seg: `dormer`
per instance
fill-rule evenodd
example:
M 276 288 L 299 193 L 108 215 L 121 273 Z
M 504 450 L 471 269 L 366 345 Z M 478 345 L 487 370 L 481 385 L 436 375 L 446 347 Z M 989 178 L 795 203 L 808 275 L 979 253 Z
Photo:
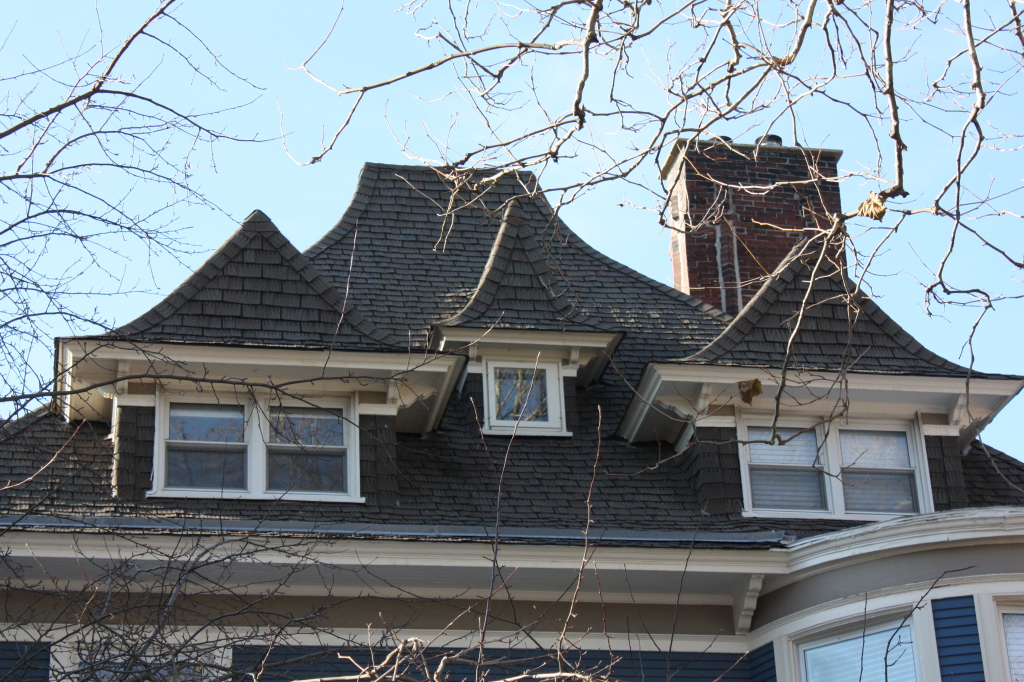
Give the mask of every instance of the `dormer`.
M 701 351 L 689 357 L 650 363 L 645 369 L 618 434 L 632 442 L 669 441 L 677 454 L 690 448 L 702 427 L 724 429 L 738 454 L 746 515 L 814 517 L 827 516 L 867 520 L 934 511 L 929 460 L 936 457 L 925 442 L 928 436 L 945 439 L 936 447 L 965 450 L 984 426 L 1024 387 L 1022 377 L 980 373 L 944 360 L 923 347 L 889 317 L 847 277 L 843 266 L 821 256 L 819 244 L 810 240 L 799 243 L 721 335 Z
M 508 205 L 481 277 L 467 304 L 457 314 L 433 326 L 430 346 L 443 353 L 464 353 L 470 358 L 465 372 L 482 375 L 484 399 L 484 433 L 495 435 L 523 435 L 568 436 L 565 393 L 599 380 L 623 335 L 586 314 L 570 287 L 555 276 L 529 222 L 514 199 Z
M 460 355 L 429 356 L 380 330 L 320 274 L 258 210 L 197 272 L 153 309 L 127 325 L 105 335 L 58 339 L 58 389 L 70 392 L 60 405 L 65 419 L 111 422 L 116 439 L 115 489 L 119 488 L 118 470 L 129 459 L 147 460 L 151 477 L 140 484 L 147 496 L 360 501 L 360 437 L 369 419 L 386 419 L 388 432 L 434 430 L 466 359 Z M 125 439 L 122 421 L 141 431 Z

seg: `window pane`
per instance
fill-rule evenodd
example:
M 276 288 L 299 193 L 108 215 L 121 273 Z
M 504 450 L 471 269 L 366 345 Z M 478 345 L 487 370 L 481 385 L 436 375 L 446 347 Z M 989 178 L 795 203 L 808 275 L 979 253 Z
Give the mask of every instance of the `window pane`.
M 783 439 L 793 438 L 783 445 L 769 445 L 762 443 L 750 443 L 748 446 L 752 463 L 774 464 L 796 466 L 812 466 L 816 464 L 818 457 L 816 436 L 813 430 L 797 435 L 801 429 L 779 428 L 776 433 Z M 759 440 L 766 441 L 771 438 L 772 429 L 761 427 L 748 427 L 748 440 Z
M 1024 613 L 1003 613 L 1003 626 L 1007 652 L 1009 661 L 1010 679 L 1014 681 L 1024 681 Z
M 246 454 L 245 450 L 233 451 L 221 451 L 209 449 L 176 449 L 168 443 L 167 456 L 166 486 L 177 488 L 216 489 L 236 489 L 241 490 L 246 488 Z
M 169 431 L 168 439 L 186 441 L 231 442 L 244 443 L 244 419 L 242 405 L 212 405 L 171 403 L 170 408 Z
M 494 368 L 495 394 L 495 420 L 516 421 L 520 419 L 524 421 L 548 421 L 546 370 L 529 368 Z
M 908 625 L 898 630 L 894 629 L 803 650 L 806 682 L 885 682 L 917 682 L 911 629 Z
M 751 468 L 750 475 L 753 507 L 760 509 L 799 510 L 826 510 L 826 502 L 822 483 L 823 477 L 822 472 L 811 470 L 787 470 Z
M 848 430 L 840 430 L 843 467 L 854 466 L 884 468 L 907 468 L 911 466 L 906 432 L 898 432 Z
M 312 408 L 272 408 L 270 418 L 270 443 L 316 446 L 344 446 L 344 423 L 341 410 L 328 411 Z
M 846 510 L 852 511 L 903 513 L 913 513 L 917 511 L 913 474 L 887 473 L 867 471 L 862 472 L 852 468 L 842 473 L 842 478 Z
M 276 492 L 302 491 L 309 492 L 327 492 L 342 493 L 347 491 L 346 478 L 346 454 L 314 454 L 303 452 L 269 452 L 268 457 L 268 490 Z

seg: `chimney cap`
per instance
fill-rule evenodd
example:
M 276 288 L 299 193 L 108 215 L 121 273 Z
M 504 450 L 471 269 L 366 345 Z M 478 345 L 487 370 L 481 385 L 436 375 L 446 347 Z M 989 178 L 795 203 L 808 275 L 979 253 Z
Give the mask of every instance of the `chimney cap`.
M 779 135 L 771 134 L 766 134 L 757 139 L 757 144 L 763 146 L 782 146 L 782 139 Z

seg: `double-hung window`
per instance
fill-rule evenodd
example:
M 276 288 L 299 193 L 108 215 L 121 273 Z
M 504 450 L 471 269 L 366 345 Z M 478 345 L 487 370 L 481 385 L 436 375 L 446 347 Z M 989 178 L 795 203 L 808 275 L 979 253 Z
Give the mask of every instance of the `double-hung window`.
M 912 426 L 867 424 L 786 424 L 775 429 L 775 439 L 768 420 L 747 417 L 741 428 L 746 510 L 754 515 L 832 515 L 856 518 L 876 518 L 880 515 L 912 514 L 927 510 L 926 480 L 923 474 L 923 448 Z
M 850 512 L 896 513 L 900 514 L 915 513 L 918 509 L 915 481 L 915 470 L 912 464 L 907 431 L 887 431 L 839 429 L 838 436 L 840 445 L 842 469 L 841 477 L 845 509 Z
M 351 400 L 310 400 L 317 408 L 304 404 L 284 404 L 263 398 L 241 400 L 233 403 L 165 394 L 159 402 L 152 495 L 195 497 L 282 498 L 358 501 L 358 459 L 349 455 L 356 446 L 357 431 L 346 418 L 353 413 Z
M 767 444 L 772 438 L 771 427 L 748 427 L 749 475 L 752 503 L 755 509 L 799 510 L 827 510 L 828 506 L 822 462 L 815 430 L 802 431 L 798 429 L 786 428 L 777 429 L 778 436 L 784 440 L 784 444 Z
M 484 385 L 487 420 L 487 430 L 492 433 L 515 433 L 523 435 L 571 435 L 566 432 L 562 380 L 560 366 L 556 363 L 537 362 L 492 361 L 485 364 Z
M 911 625 L 903 625 L 866 633 L 861 632 L 808 643 L 800 647 L 803 682 L 917 682 L 918 676 Z

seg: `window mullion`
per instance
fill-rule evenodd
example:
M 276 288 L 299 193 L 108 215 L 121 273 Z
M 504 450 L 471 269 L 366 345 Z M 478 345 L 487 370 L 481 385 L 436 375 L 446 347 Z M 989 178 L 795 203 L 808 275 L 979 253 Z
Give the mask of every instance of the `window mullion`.
M 249 492 L 256 494 L 263 494 L 266 490 L 266 469 L 267 451 L 266 442 L 269 437 L 269 397 L 256 397 L 251 405 L 252 415 L 250 421 L 248 458 L 249 474 Z
M 828 428 L 818 427 L 823 436 L 822 463 L 825 469 L 825 475 L 827 482 L 828 506 L 832 514 L 844 514 L 846 510 L 841 477 L 842 465 L 839 437 L 839 430 L 834 424 L 830 424 Z

